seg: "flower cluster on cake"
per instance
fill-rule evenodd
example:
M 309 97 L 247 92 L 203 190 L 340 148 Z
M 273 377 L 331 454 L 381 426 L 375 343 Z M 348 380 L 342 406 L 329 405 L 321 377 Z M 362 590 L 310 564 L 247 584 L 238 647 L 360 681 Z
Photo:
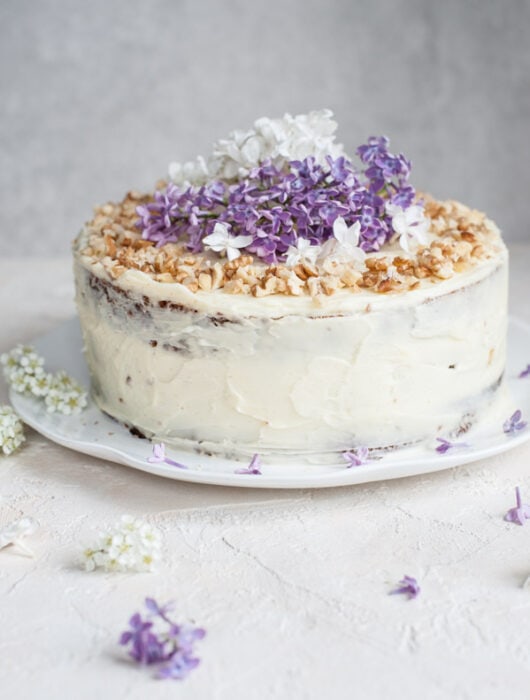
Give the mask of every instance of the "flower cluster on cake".
M 210 158 L 169 166 L 169 176 L 147 195 L 130 191 L 121 203 L 100 206 L 75 241 L 77 298 L 95 399 L 103 410 L 151 438 L 186 447 L 245 457 L 257 452 L 270 455 L 333 454 L 358 447 L 388 448 L 466 429 L 494 394 L 503 374 L 505 350 L 507 255 L 496 225 L 483 214 L 454 201 L 442 202 L 416 192 L 409 181 L 411 162 L 402 154 L 392 154 L 387 137 L 372 137 L 350 158 L 335 140 L 336 125 L 329 110 L 257 121 L 249 131 L 237 131 L 214 145 Z

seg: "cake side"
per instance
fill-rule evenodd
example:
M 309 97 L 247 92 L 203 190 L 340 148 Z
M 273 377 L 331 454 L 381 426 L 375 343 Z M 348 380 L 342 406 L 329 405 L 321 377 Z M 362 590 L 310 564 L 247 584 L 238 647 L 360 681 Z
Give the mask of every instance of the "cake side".
M 340 309 L 312 308 L 266 317 L 257 308 L 265 300 L 247 297 L 256 312 L 219 314 L 216 295 L 200 309 L 166 298 L 149 294 L 153 284 L 161 295 L 169 286 L 149 280 L 142 294 L 77 262 L 78 304 L 96 403 L 106 412 L 152 438 L 170 444 L 234 455 L 342 452 L 358 445 L 385 448 L 416 442 L 436 434 L 449 434 L 472 422 L 492 397 L 504 370 L 507 290 L 507 258 L 505 254 L 460 277 L 459 286 L 453 279 L 436 286 L 389 297 L 366 292 L 361 296 L 349 293 L 350 310 L 345 299 L 340 301 Z

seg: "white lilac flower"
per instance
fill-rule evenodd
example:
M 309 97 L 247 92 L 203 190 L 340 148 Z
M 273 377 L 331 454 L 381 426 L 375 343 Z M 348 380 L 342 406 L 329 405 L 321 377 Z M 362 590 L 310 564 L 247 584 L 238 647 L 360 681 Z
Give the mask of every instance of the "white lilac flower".
M 333 237 L 327 240 L 322 247 L 320 256 L 321 260 L 328 259 L 340 262 L 346 262 L 363 263 L 366 257 L 366 252 L 359 247 L 360 231 L 361 227 L 359 222 L 356 222 L 349 227 L 343 217 L 338 216 L 333 225 Z
M 295 246 L 289 246 L 286 253 L 285 265 L 289 267 L 293 267 L 297 264 L 303 261 L 308 263 L 314 265 L 322 247 L 312 245 L 308 239 L 302 238 L 298 238 Z
M 170 163 L 168 171 L 170 180 L 176 185 L 186 187 L 191 185 L 198 186 L 205 184 L 209 178 L 209 173 L 207 165 L 203 157 L 199 156 L 195 161 L 190 161 L 183 164 L 176 162 Z
M 253 239 L 253 236 L 243 235 L 235 236 L 231 235 L 226 224 L 217 222 L 211 234 L 203 238 L 203 242 L 207 248 L 219 253 L 225 253 L 230 262 L 241 255 L 240 249 L 250 245 Z
M 227 138 L 218 140 L 214 145 L 207 165 L 203 158 L 185 164 L 171 163 L 169 167 L 169 177 L 177 185 L 191 184 L 196 185 L 204 184 L 208 179 L 219 179 L 228 181 L 247 176 L 251 170 L 265 161 L 270 160 L 275 166 L 280 168 L 288 161 L 301 160 L 312 155 L 318 164 L 327 166 L 327 156 L 335 158 L 343 154 L 343 146 L 334 142 L 337 123 L 332 119 L 333 113 L 329 110 L 321 110 L 295 116 L 287 114 L 277 119 L 261 118 L 255 121 L 253 128 L 246 131 L 240 130 L 233 130 Z
M 16 545 L 19 549 L 32 556 L 34 556 L 30 549 L 25 546 L 21 541 L 25 537 L 29 536 L 35 532 L 37 528 L 37 523 L 32 517 L 24 517 L 11 522 L 0 529 L 0 550 L 11 545 Z
M 300 160 L 312 155 L 320 165 L 326 164 L 326 157 L 338 158 L 343 152 L 342 145 L 334 143 L 334 133 L 338 124 L 332 119 L 333 113 L 329 110 L 312 111 L 306 115 L 300 115 L 293 117 L 287 113 L 279 122 L 286 134 L 281 140 L 276 139 L 274 144 L 279 156 L 283 157 L 286 161 L 293 160 Z M 258 120 L 255 126 L 264 130 L 263 120 Z
M 0 406 L 0 451 L 5 455 L 11 455 L 25 440 L 22 422 L 13 409 L 9 406 Z
M 392 227 L 394 231 L 399 237 L 399 243 L 402 249 L 409 253 L 411 252 L 411 245 L 415 246 L 419 244 L 425 245 L 428 241 L 427 232 L 429 228 L 429 221 L 425 216 L 423 207 L 416 205 L 412 205 L 405 209 L 392 204 L 386 204 L 386 212 L 392 217 Z
M 85 570 L 90 571 L 100 567 L 108 571 L 151 571 L 160 558 L 161 540 L 160 532 L 144 521 L 125 515 L 117 525 L 100 534 L 99 538 L 94 546 L 84 551 Z

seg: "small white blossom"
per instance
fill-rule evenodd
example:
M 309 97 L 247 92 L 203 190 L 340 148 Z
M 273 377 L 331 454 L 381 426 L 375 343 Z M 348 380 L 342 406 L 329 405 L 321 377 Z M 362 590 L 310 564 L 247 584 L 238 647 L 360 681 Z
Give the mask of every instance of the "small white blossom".
M 12 386 L 14 390 L 20 393 L 27 393 L 29 389 L 28 377 L 38 377 L 44 374 L 44 360 L 31 346 L 17 345 L 13 350 L 0 356 L 0 363 L 3 367 L 3 373 L 8 383 Z
M 320 246 L 312 245 L 308 239 L 302 238 L 298 238 L 295 246 L 289 246 L 286 252 L 285 264 L 289 267 L 293 267 L 297 264 L 302 261 L 308 262 L 309 264 L 314 265 L 319 254 L 320 250 Z
M 51 377 L 44 400 L 47 407 L 47 411 L 51 413 L 56 412 L 67 415 L 78 414 L 87 404 L 87 392 L 75 380 L 64 371 L 60 371 Z
M 29 393 L 37 397 L 44 397 L 48 394 L 53 382 L 53 375 L 49 373 L 43 373 L 37 376 L 27 376 L 26 381 Z
M 328 239 L 322 247 L 320 258 L 323 261 L 327 259 L 339 262 L 346 262 L 363 263 L 366 257 L 366 253 L 358 246 L 360 235 L 360 222 L 355 222 L 352 226 L 348 227 L 343 217 L 339 217 L 334 221 L 333 228 L 333 238 Z
M 100 534 L 99 539 L 94 546 L 84 551 L 84 565 L 88 572 L 100 567 L 108 571 L 152 571 L 155 565 L 160 560 L 161 540 L 160 532 L 144 521 L 125 515 L 116 526 Z
M 387 213 L 392 217 L 392 228 L 399 237 L 399 243 L 402 249 L 409 253 L 411 252 L 411 244 L 415 246 L 419 244 L 426 245 L 428 242 L 427 232 L 429 228 L 429 221 L 425 216 L 423 207 L 417 205 L 413 205 L 404 210 L 400 207 L 387 203 L 386 208 Z
M 276 167 L 281 168 L 290 160 L 301 160 L 312 155 L 318 164 L 327 167 L 326 156 L 336 158 L 343 154 L 343 146 L 335 143 L 335 132 L 338 124 L 332 119 L 333 113 L 327 109 L 294 116 L 287 114 L 277 119 L 261 118 L 255 121 L 253 128 L 245 131 L 237 130 L 232 131 L 227 138 L 218 140 L 213 146 L 212 153 L 207 162 L 200 157 L 195 161 L 183 164 L 171 163 L 169 167 L 169 177 L 176 185 L 200 185 L 210 179 L 218 179 L 229 181 L 247 176 L 251 170 L 269 159 Z
M 240 248 L 247 246 L 252 242 L 253 237 L 249 235 L 241 235 L 235 236 L 231 235 L 226 224 L 217 222 L 212 233 L 203 238 L 203 243 L 210 249 L 219 253 L 225 253 L 230 262 L 241 255 Z
M 209 178 L 209 174 L 207 165 L 203 157 L 199 156 L 195 161 L 191 161 L 181 164 L 176 162 L 170 163 L 168 170 L 169 177 L 176 186 L 187 187 L 191 185 L 195 186 L 199 186 L 207 182 Z
M 0 406 L 0 451 L 5 455 L 11 455 L 25 440 L 22 422 L 13 409 L 9 406 Z
M 31 393 L 31 383 L 34 378 L 34 376 L 25 373 L 23 369 L 19 367 L 17 370 L 12 370 L 9 380 L 10 387 L 16 392 L 21 394 L 30 395 Z
M 27 554 L 33 556 L 31 550 L 24 545 L 21 540 L 35 532 L 37 528 L 37 523 L 32 517 L 26 517 L 10 522 L 0 530 L 0 550 L 11 545 L 15 545 Z

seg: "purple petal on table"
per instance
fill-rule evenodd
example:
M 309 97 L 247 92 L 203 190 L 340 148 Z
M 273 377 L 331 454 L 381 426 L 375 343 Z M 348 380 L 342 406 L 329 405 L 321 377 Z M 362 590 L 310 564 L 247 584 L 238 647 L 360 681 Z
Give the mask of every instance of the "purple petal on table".
M 507 511 L 503 519 L 508 522 L 513 522 L 523 526 L 526 519 L 530 519 L 530 505 L 522 503 L 519 486 L 515 488 L 516 498 L 516 506 Z
M 399 582 L 399 586 L 395 589 L 389 593 L 389 595 L 400 594 L 405 594 L 410 599 L 416 598 L 419 594 L 421 589 L 416 579 L 412 577 L 405 575 L 403 579 Z
M 530 364 L 528 364 L 526 368 L 517 376 L 520 378 L 524 378 L 530 376 Z

